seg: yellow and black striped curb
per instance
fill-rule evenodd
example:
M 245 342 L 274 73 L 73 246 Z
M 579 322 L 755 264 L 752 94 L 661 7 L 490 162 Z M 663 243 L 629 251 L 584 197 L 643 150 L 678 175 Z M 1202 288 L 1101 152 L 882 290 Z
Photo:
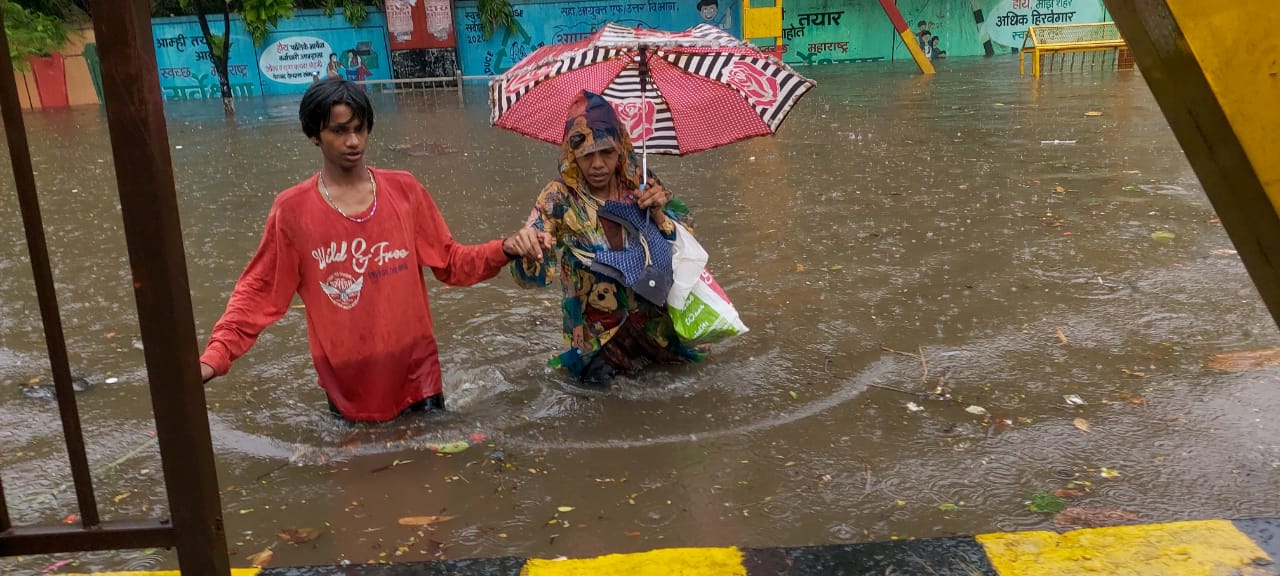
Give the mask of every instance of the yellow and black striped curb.
M 235 569 L 232 576 L 490 576 L 837 576 L 841 575 L 1018 576 L 1042 575 L 1063 576 L 1280 576 L 1280 519 L 1231 520 L 1213 520 L 1084 529 L 1063 533 L 1036 531 L 921 540 L 782 548 L 678 548 L 577 559 L 527 559 L 512 557 L 381 565 Z M 179 576 L 172 572 L 102 572 L 96 576 Z

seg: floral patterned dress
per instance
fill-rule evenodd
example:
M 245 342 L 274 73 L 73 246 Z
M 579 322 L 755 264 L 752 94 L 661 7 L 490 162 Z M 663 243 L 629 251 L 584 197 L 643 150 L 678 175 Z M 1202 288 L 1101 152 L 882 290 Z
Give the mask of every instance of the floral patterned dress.
M 542 262 L 518 260 L 509 265 L 517 284 L 527 288 L 549 286 L 557 275 L 563 292 L 562 309 L 564 339 L 571 349 L 550 360 L 550 365 L 564 367 L 576 376 L 599 354 L 618 371 L 633 372 L 651 363 L 698 361 L 705 357 L 706 351 L 684 346 L 677 336 L 667 309 L 636 296 L 632 289 L 607 276 L 589 270 L 593 256 L 597 251 L 623 248 L 625 231 L 612 222 L 598 218 L 597 213 L 603 204 L 588 191 L 581 176 L 566 137 L 561 165 L 561 177 L 547 184 L 538 197 L 529 217 L 528 225 L 551 234 L 556 242 L 553 252 Z M 622 131 L 623 154 L 619 156 L 619 176 L 624 189 L 639 189 L 638 168 L 629 140 Z M 657 224 L 667 239 L 673 239 L 678 219 L 687 212 L 678 200 L 670 200 L 666 208 L 667 218 Z M 573 347 L 573 333 L 580 328 L 584 336 L 582 348 Z

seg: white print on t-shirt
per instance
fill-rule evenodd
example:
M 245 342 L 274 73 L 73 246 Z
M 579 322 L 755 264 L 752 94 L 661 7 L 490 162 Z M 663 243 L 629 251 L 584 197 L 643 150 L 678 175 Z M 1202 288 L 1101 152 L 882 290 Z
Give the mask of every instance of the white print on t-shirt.
M 319 284 L 332 303 L 345 310 L 349 310 L 355 307 L 358 302 L 362 289 L 364 280 L 363 276 L 358 279 L 349 274 L 342 272 L 336 272 Z
M 382 266 L 392 260 L 403 259 L 409 257 L 409 251 L 405 249 L 390 249 L 390 243 L 386 241 L 370 244 L 363 238 L 358 237 L 350 242 L 350 255 L 353 270 L 358 274 L 363 274 L 372 260 L 376 266 Z M 314 249 L 311 254 L 317 260 L 320 270 L 324 270 L 330 264 L 347 261 L 348 257 L 348 242 L 344 241 L 340 243 L 331 242 L 329 246 Z

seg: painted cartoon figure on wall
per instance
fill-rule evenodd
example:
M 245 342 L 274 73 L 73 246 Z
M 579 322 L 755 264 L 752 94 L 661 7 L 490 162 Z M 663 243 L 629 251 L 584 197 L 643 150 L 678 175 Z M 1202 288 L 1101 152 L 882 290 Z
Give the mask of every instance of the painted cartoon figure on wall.
M 365 58 L 361 57 L 359 48 L 355 49 L 349 49 L 344 52 L 343 65 L 348 80 L 360 82 L 372 75 L 369 68 L 365 63 Z M 376 58 L 371 58 L 371 63 L 372 67 L 377 68 Z M 367 58 L 375 54 L 366 49 L 365 57 Z
M 498 50 L 487 54 L 485 70 L 486 74 L 498 75 L 504 72 L 526 56 L 546 44 L 544 43 L 533 44 L 530 35 L 517 20 L 513 27 L 504 30 L 501 46 Z M 513 39 L 513 35 L 519 38 Z
M 327 77 L 332 78 L 338 78 L 343 76 L 343 73 L 341 69 L 341 65 L 338 60 L 336 53 L 330 53 L 329 61 L 327 67 Z
M 731 33 L 733 24 L 732 15 L 732 11 L 728 0 L 723 8 L 720 7 L 718 0 L 698 0 L 696 7 L 703 23 L 713 25 Z

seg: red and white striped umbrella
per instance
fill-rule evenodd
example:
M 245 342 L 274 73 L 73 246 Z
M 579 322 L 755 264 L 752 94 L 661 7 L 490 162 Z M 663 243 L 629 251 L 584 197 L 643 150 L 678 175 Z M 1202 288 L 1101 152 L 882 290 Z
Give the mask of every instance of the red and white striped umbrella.
M 704 23 L 679 33 L 625 27 L 611 23 L 582 41 L 542 47 L 490 82 L 491 124 L 558 145 L 562 142 L 568 105 L 583 89 L 600 94 L 612 103 L 637 147 L 653 153 L 686 154 L 776 132 L 791 107 L 816 84 L 777 59 L 715 27 Z M 644 93 L 641 84 L 642 61 L 648 70 Z

